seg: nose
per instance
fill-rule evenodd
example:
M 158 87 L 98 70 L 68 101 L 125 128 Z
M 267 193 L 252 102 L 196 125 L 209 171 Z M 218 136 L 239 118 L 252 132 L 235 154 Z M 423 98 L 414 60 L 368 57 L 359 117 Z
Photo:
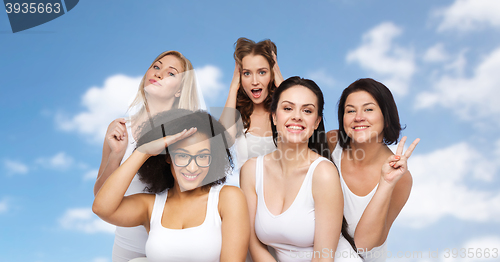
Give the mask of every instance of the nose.
M 195 159 L 193 158 L 190 163 L 186 166 L 186 170 L 191 173 L 195 173 L 198 169 L 198 165 L 196 163 Z
M 364 113 L 362 112 L 356 112 L 355 120 L 356 122 L 360 122 L 365 120 Z
M 253 74 L 252 79 L 252 85 L 258 85 L 257 74 Z
M 160 79 L 164 78 L 163 77 L 162 72 L 158 70 L 159 71 L 155 71 L 154 76 Z
M 301 110 L 294 110 L 294 115 L 293 113 L 292 119 L 295 121 L 301 121 L 302 117 L 302 113 Z

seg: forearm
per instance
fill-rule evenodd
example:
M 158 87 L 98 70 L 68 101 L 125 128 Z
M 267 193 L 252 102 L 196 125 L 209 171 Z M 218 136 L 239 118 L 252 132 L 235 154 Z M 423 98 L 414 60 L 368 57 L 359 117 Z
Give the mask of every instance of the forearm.
M 275 258 L 273 257 L 269 251 L 267 246 L 263 244 L 258 240 L 256 236 L 253 236 L 255 237 L 250 239 L 249 250 L 253 261 L 258 262 L 276 262 Z
M 132 180 L 139 169 L 149 156 L 136 150 L 123 164 L 115 169 L 103 183 L 100 189 L 97 193 L 93 205 L 93 212 L 102 217 L 110 216 L 117 210 Z
M 119 167 L 123 157 L 110 153 L 107 158 L 105 163 L 101 163 L 102 169 L 102 171 L 100 167 L 99 173 L 94 186 L 94 196 L 96 196 L 102 186 L 112 173 Z
M 382 244 L 387 236 L 388 228 L 387 218 L 388 216 L 392 193 L 394 188 L 380 180 L 379 186 L 372 199 L 366 208 L 356 228 L 354 238 L 357 248 L 367 251 Z

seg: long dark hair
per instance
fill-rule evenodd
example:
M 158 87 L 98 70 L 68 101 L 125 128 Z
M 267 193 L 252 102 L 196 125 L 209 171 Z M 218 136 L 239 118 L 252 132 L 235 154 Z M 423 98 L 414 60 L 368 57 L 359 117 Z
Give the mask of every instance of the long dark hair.
M 208 187 L 215 185 L 224 183 L 226 179 L 226 174 L 230 174 L 233 166 L 233 160 L 229 150 L 225 136 L 225 128 L 209 114 L 203 111 L 192 111 L 184 109 L 173 109 L 154 115 L 150 122 L 149 120 L 140 127 L 141 132 L 136 149 L 142 145 L 165 136 L 176 134 L 184 130 L 193 127 L 197 127 L 197 132 L 205 135 L 210 141 L 210 148 L 212 159 L 208 173 L 202 184 Z M 151 193 L 159 193 L 171 188 L 174 186 L 174 177 L 171 171 L 170 164 L 166 161 L 169 156 L 168 151 L 163 153 L 149 158 L 141 167 L 138 172 L 140 180 L 146 184 L 146 190 Z M 221 135 L 223 143 L 218 140 L 210 139 L 210 138 Z M 156 125 L 151 129 L 151 123 Z
M 289 88 L 296 86 L 302 86 L 307 88 L 313 92 L 317 98 L 318 103 L 317 104 L 318 108 L 317 113 L 321 120 L 317 128 L 309 139 L 308 142 L 308 148 L 320 155 L 328 159 L 333 163 L 324 126 L 324 116 L 323 118 L 324 100 L 323 94 L 319 86 L 313 81 L 295 76 L 289 78 L 282 82 L 280 86 L 276 90 L 273 95 L 273 99 L 271 105 L 271 113 L 275 114 L 277 110 L 279 100 L 282 93 Z M 353 237 L 348 234 L 348 225 L 344 216 L 343 218 L 341 232 L 344 237 L 355 251 L 357 250 Z M 272 123 L 273 138 L 276 145 L 277 145 L 277 134 L 276 126 Z

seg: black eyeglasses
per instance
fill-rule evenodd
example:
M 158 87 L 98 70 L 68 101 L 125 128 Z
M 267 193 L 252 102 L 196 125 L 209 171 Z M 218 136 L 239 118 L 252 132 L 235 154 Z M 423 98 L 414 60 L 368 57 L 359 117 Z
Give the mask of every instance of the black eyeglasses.
M 211 155 L 209 154 L 202 154 L 192 155 L 184 153 L 171 153 L 171 156 L 173 156 L 173 161 L 176 166 L 181 167 L 185 167 L 189 165 L 193 159 L 195 159 L 195 163 L 200 167 L 206 167 L 210 166 L 211 162 Z

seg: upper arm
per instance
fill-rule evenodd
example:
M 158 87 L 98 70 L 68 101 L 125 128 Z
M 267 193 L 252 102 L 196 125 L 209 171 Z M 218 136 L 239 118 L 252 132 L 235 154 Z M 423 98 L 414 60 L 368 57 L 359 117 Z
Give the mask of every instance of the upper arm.
M 117 226 L 126 227 L 133 227 L 143 225 L 149 230 L 149 219 L 151 210 L 154 203 L 155 195 L 142 193 L 141 194 L 137 194 L 126 196 L 123 198 L 115 212 L 104 217 L 100 216 L 103 220 L 109 223 Z
M 315 224 L 314 247 L 314 251 L 322 251 L 325 247 L 329 250 L 336 250 L 341 231 L 343 212 L 343 198 L 337 169 L 330 161 L 323 161 L 315 168 L 312 185 L 312 189 L 315 206 Z M 334 260 L 330 256 L 328 260 Z
M 247 206 L 244 194 L 239 188 L 231 186 L 224 186 L 221 190 L 219 197 L 219 206 L 222 223 L 222 240 L 221 261 L 244 261 L 247 253 L 250 231 L 250 225 Z

